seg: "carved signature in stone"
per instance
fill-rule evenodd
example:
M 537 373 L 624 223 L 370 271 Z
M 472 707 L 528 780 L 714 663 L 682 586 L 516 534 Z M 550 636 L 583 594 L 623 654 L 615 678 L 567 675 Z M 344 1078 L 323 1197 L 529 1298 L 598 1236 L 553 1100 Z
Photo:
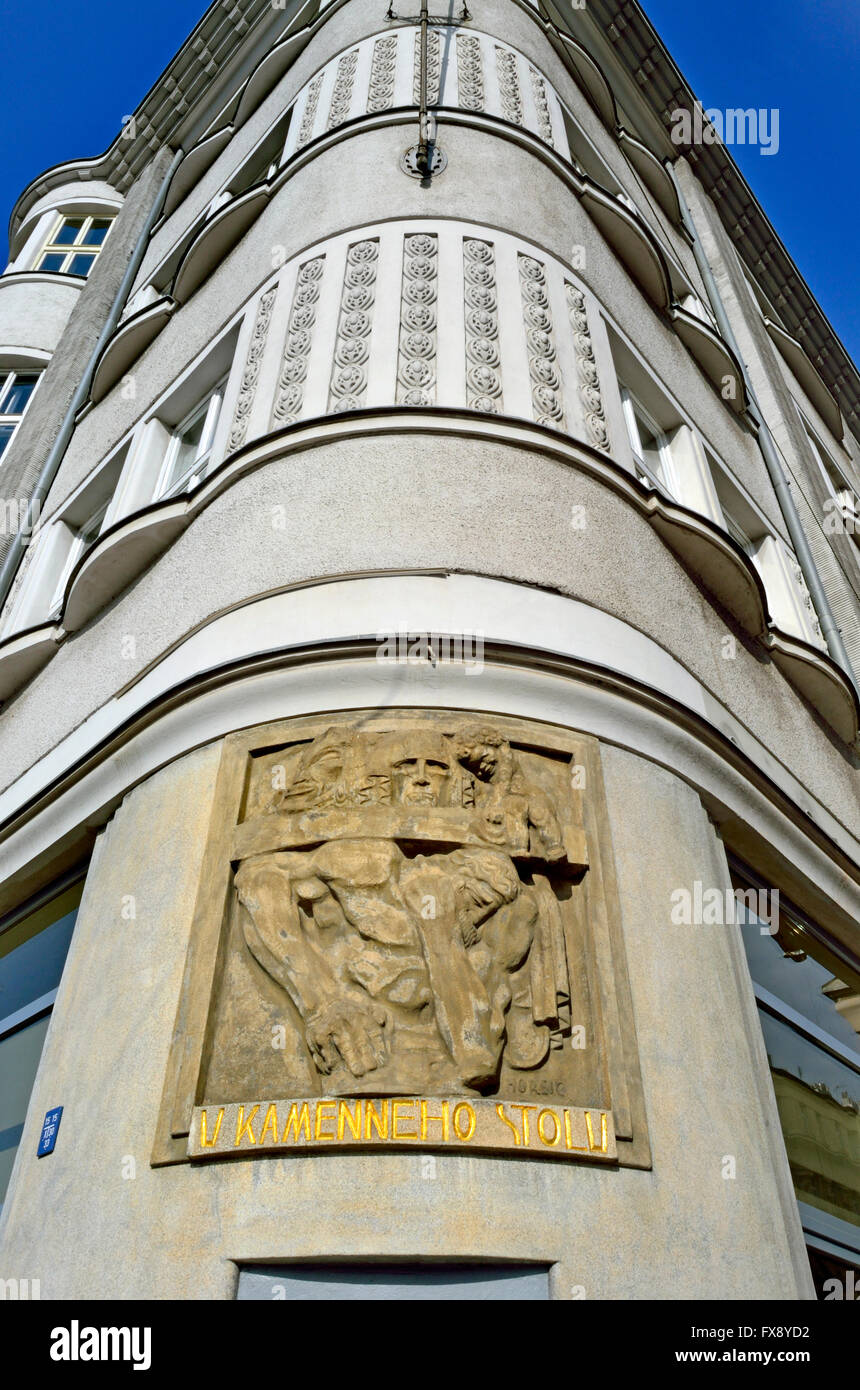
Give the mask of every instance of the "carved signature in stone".
M 284 790 L 247 829 L 249 851 L 235 876 L 246 941 L 255 958 L 289 996 L 303 1024 L 305 1043 L 325 1094 L 483 1092 L 497 1087 L 502 1058 L 515 1069 L 538 1066 L 547 1054 L 551 1038 L 570 1028 L 563 1009 L 570 994 L 562 926 L 556 898 L 546 876 L 565 856 L 560 826 L 546 795 L 527 780 L 507 739 L 492 727 L 465 727 L 449 734 L 421 728 L 375 735 L 333 726 L 296 755 Z

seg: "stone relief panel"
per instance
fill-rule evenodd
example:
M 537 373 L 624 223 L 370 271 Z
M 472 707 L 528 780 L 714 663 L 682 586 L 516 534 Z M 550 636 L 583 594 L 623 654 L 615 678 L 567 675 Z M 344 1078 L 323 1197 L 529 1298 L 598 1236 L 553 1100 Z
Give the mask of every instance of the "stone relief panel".
M 294 290 L 281 369 L 279 374 L 272 414 L 272 428 L 292 423 L 300 416 L 304 398 L 304 384 L 306 379 L 325 261 L 325 256 L 318 256 L 302 264 L 299 269 Z
M 238 399 L 228 441 L 228 451 L 232 452 L 241 447 L 246 437 L 250 414 L 255 398 L 263 353 L 265 348 L 277 287 L 273 286 L 260 297 L 250 345 L 240 385 Z
M 253 731 L 228 740 L 191 954 L 201 979 L 189 968 L 179 1015 L 179 1088 L 165 1091 L 165 1113 L 193 1158 L 262 1147 L 311 1147 L 338 1135 L 313 1135 L 322 1115 L 343 1118 L 337 1129 L 344 1144 L 420 1140 L 420 1130 L 398 1132 L 398 1116 L 437 1122 L 426 1141 L 615 1162 L 617 1158 L 647 1167 L 648 1158 L 618 927 L 602 861 L 599 763 L 568 734 L 554 739 L 529 726 L 467 714 L 394 711 Z M 193 1052 L 186 1034 L 198 1026 L 197 1073 L 183 1093 Z

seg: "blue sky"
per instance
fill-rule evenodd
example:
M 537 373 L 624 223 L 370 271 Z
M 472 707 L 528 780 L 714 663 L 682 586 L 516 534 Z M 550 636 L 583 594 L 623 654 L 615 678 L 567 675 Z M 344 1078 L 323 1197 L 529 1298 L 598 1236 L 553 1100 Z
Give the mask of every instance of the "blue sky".
M 843 342 L 860 364 L 860 300 L 857 258 L 859 197 L 855 146 L 856 94 L 860 86 L 860 5 L 857 0 L 720 0 L 719 5 L 705 5 L 699 0 L 644 0 L 644 7 L 684 75 L 706 107 L 778 108 L 780 115 L 780 152 L 765 157 L 750 147 L 736 147 L 732 153 Z M 22 188 L 43 169 L 62 160 L 101 153 L 205 11 L 201 0 L 149 0 L 139 5 L 122 5 L 113 0 L 90 0 L 86 7 L 62 5 L 53 0 L 0 0 L 0 23 L 6 57 L 0 97 L 0 126 L 6 134 L 0 171 L 0 242 L 4 242 L 9 211 Z M 364 0 L 384 12 L 385 0 Z

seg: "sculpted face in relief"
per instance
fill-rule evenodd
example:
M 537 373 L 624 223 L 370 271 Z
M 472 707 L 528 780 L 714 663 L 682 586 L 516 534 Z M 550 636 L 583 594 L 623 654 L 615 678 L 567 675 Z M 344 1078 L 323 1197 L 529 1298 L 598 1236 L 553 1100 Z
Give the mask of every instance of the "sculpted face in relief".
M 451 731 L 419 726 L 377 733 L 345 726 L 329 728 L 290 756 L 283 791 L 239 827 L 236 884 L 246 945 L 267 974 L 287 993 L 301 1021 L 307 1050 L 324 1095 L 494 1093 L 503 1061 L 513 1069 L 535 1069 L 570 1031 L 570 984 L 563 926 L 554 885 L 581 868 L 566 847 L 558 817 L 544 790 L 530 783 L 510 742 L 495 728 L 465 724 Z

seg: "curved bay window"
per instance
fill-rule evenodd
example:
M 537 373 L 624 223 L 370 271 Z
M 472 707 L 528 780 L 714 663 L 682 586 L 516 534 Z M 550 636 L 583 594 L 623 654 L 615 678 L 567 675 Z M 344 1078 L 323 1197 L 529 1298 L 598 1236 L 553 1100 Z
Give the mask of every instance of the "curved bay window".
M 787 1154 L 817 1290 L 823 1298 L 847 1297 L 848 1272 L 860 1273 L 860 964 L 799 911 L 781 901 L 773 922 L 766 922 L 747 906 L 738 914 L 755 993 Z M 733 866 L 735 890 L 761 889 L 761 885 L 739 866 Z

